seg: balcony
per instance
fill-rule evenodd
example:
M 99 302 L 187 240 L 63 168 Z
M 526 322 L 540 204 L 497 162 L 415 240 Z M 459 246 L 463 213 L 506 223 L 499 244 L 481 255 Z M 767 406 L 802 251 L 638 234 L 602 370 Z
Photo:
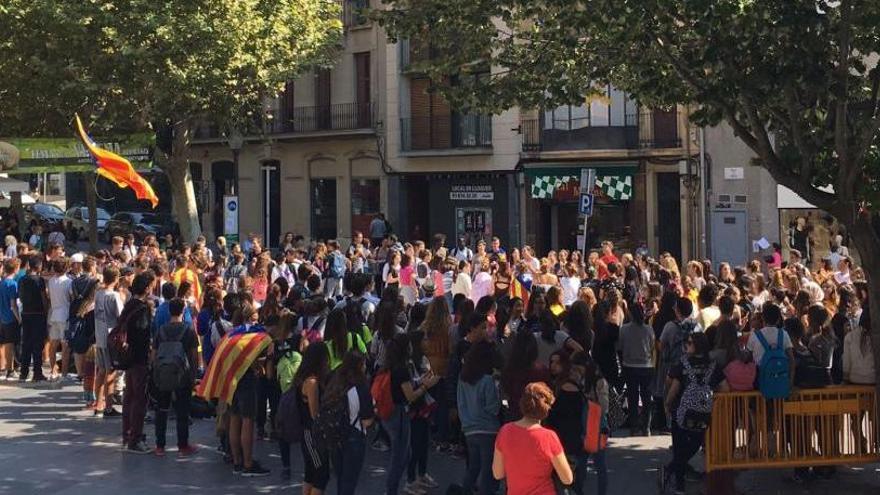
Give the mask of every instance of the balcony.
M 401 151 L 452 150 L 467 150 L 492 149 L 491 115 L 452 115 L 447 116 L 412 117 L 401 119 Z
M 438 54 L 437 50 L 429 46 L 425 43 L 413 41 L 407 38 L 398 40 L 399 60 L 399 71 L 403 73 L 412 72 L 411 65 L 429 61 Z
M 596 125 L 589 117 L 566 119 L 551 119 L 548 114 L 542 119 L 530 119 L 521 121 L 522 151 L 529 152 L 587 150 L 631 150 L 676 148 L 682 146 L 678 133 L 676 110 L 667 111 L 661 110 L 641 109 L 636 112 L 626 114 L 618 125 Z
M 369 0 L 345 0 L 343 4 L 343 26 L 347 29 L 369 26 L 370 20 L 367 13 L 369 9 Z
M 369 101 L 368 103 L 343 103 L 324 106 L 296 107 L 286 110 L 282 110 L 277 118 L 272 119 L 267 132 L 274 133 L 305 133 L 331 131 L 343 131 L 374 128 L 376 123 L 375 114 L 375 105 Z

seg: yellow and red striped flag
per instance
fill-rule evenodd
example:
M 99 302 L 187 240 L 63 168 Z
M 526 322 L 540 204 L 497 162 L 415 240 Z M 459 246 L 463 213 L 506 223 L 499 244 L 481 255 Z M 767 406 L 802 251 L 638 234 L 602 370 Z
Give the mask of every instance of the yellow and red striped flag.
M 521 282 L 515 277 L 514 277 L 512 282 L 510 286 L 510 298 L 518 297 L 523 301 L 524 307 L 528 307 L 529 297 L 529 293 Z
M 204 377 L 197 388 L 196 393 L 207 400 L 216 399 L 226 403 L 230 403 L 239 381 L 246 371 L 260 355 L 271 343 L 271 337 L 264 332 L 253 332 L 251 333 L 232 333 L 222 339 L 212 358 Z

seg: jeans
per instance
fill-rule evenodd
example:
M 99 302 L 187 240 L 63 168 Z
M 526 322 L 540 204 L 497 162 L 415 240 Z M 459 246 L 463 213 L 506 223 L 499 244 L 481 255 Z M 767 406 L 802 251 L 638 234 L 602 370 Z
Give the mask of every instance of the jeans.
M 354 428 L 350 428 L 349 434 L 342 448 L 338 450 L 334 453 L 333 462 L 337 479 L 337 495 L 352 495 L 356 493 L 358 481 L 363 466 L 366 450 L 366 435 Z
M 35 377 L 43 377 L 42 364 L 42 352 L 44 344 L 48 337 L 44 326 L 42 332 L 39 327 L 35 328 L 30 325 L 25 327 L 23 323 L 21 335 L 21 377 L 27 377 L 31 363 L 33 366 L 33 372 Z M 28 321 L 23 317 L 24 322 Z
M 466 441 L 468 456 L 468 461 L 462 486 L 464 494 L 472 494 L 478 476 L 479 480 L 480 495 L 486 495 L 495 494 L 497 490 L 497 484 L 492 472 L 492 465 L 494 453 L 496 434 L 479 434 L 466 435 Z
M 450 420 L 449 419 L 449 404 L 446 379 L 442 377 L 435 386 L 429 390 L 430 395 L 437 401 L 437 406 L 433 413 L 433 422 L 436 428 L 435 439 L 440 442 L 445 442 L 449 441 Z
M 147 386 L 148 370 L 145 364 L 137 364 L 129 367 L 125 372 L 125 387 L 123 399 L 122 421 L 123 441 L 129 446 L 135 445 L 141 440 L 143 433 L 143 428 L 147 405 Z
M 606 460 L 606 449 L 593 454 L 581 453 L 577 455 L 574 470 L 574 475 L 573 490 L 576 495 L 582 495 L 585 493 L 584 486 L 587 474 L 588 460 L 592 455 L 594 467 L 597 474 L 597 490 L 596 495 L 605 495 L 607 491 L 608 480 Z
M 704 432 L 686 430 L 681 428 L 673 421 L 672 428 L 672 436 L 673 458 L 668 470 L 675 476 L 676 487 L 683 489 L 685 484 L 685 474 L 689 460 L 700 450 L 704 437 Z
M 629 409 L 628 414 L 628 422 L 631 428 L 641 428 L 648 429 L 651 425 L 652 407 L 651 386 L 654 380 L 654 372 L 653 368 L 623 367 L 623 374 L 626 385 L 626 389 L 627 401 Z M 639 408 L 639 399 L 641 399 L 642 406 L 641 415 Z
M 420 417 L 411 419 L 411 455 L 408 463 L 407 476 L 407 481 L 411 483 L 415 481 L 416 475 L 423 476 L 427 473 L 428 452 L 429 448 L 430 426 L 428 419 Z
M 291 444 L 283 439 L 279 439 L 278 442 L 282 466 L 285 469 L 290 469 L 291 463 Z
M 410 457 L 410 448 L 411 422 L 406 410 L 405 404 L 396 404 L 390 418 L 381 422 L 388 433 L 391 440 L 391 448 L 390 463 L 386 483 L 386 495 L 398 495 L 400 481 L 403 475 Z
M 157 406 L 155 418 L 156 447 L 164 448 L 166 444 L 166 433 L 168 416 L 168 412 L 172 404 L 174 408 L 176 417 L 177 445 L 180 449 L 188 445 L 189 431 L 189 411 L 191 391 L 189 387 L 171 392 L 159 392 L 157 398 Z

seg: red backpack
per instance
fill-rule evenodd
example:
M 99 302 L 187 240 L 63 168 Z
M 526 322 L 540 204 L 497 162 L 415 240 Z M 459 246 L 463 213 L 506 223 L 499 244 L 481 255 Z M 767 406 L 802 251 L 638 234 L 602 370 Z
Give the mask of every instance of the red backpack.
M 391 380 L 391 375 L 390 370 L 383 370 L 375 375 L 371 388 L 371 394 L 373 398 L 375 407 L 375 413 L 380 420 L 390 420 L 394 409 L 394 403 L 392 395 Z

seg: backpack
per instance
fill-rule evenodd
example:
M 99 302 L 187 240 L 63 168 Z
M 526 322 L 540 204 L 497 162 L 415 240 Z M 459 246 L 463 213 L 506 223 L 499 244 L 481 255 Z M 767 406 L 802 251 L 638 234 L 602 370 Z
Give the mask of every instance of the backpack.
M 77 354 L 85 354 L 91 345 L 95 343 L 95 336 L 94 313 L 93 311 L 82 317 L 75 317 L 69 320 L 69 324 L 72 336 L 69 344 L 72 351 Z
M 311 327 L 307 327 L 307 316 L 302 316 L 303 337 L 307 339 L 310 344 L 323 341 L 323 338 L 319 327 L 326 317 L 320 315 L 313 323 Z
M 108 335 L 107 346 L 108 352 L 110 356 L 111 364 L 114 370 L 127 370 L 131 364 L 132 356 L 128 345 L 127 334 L 127 327 L 128 321 L 137 310 L 133 310 L 126 312 L 123 308 L 123 313 L 118 319 L 116 324 L 110 331 Z
M 348 298 L 343 309 L 345 314 L 349 333 L 361 338 L 361 341 L 367 344 L 372 340 L 372 335 L 363 316 L 362 305 L 364 300 L 355 300 L 352 298 Z
M 158 342 L 155 361 L 153 365 L 153 379 L 157 388 L 161 392 L 169 392 L 189 387 L 192 383 L 192 370 L 183 345 L 183 337 L 188 328 L 186 327 L 174 338 L 169 337 L 168 332 L 171 325 L 164 325 L 158 332 Z
M 790 362 L 784 348 L 784 329 L 778 328 L 777 343 L 772 349 L 760 329 L 754 333 L 765 351 L 758 367 L 758 387 L 763 396 L 768 399 L 778 399 L 787 398 L 790 394 L 791 379 L 789 366 Z
M 239 288 L 241 275 L 242 277 L 246 270 L 244 266 L 240 265 L 234 265 L 228 269 L 226 276 L 226 284 L 225 289 L 227 293 L 237 293 Z
M 383 370 L 375 375 L 371 388 L 371 394 L 374 400 L 375 411 L 377 416 L 380 420 L 390 420 L 394 409 L 394 405 L 391 388 L 391 374 L 390 370 Z
M 303 438 L 303 430 L 297 398 L 299 391 L 299 387 L 291 386 L 287 391 L 281 394 L 278 404 L 278 412 L 275 418 L 275 430 L 281 438 L 291 444 L 301 442 Z
M 707 429 L 711 420 L 714 392 L 710 384 L 711 377 L 715 368 L 715 364 L 712 360 L 704 373 L 701 368 L 694 368 L 686 357 L 682 357 L 683 372 L 687 377 L 688 383 L 682 395 L 677 412 L 676 421 L 680 428 L 691 431 L 701 432 Z
M 342 279 L 345 274 L 345 258 L 339 252 L 335 252 L 331 254 L 329 270 L 329 277 L 331 278 Z
M 346 397 L 340 399 L 334 400 L 323 401 L 320 407 L 311 429 L 316 444 L 325 452 L 329 453 L 334 452 L 342 447 L 349 433 L 349 429 L 354 423 L 349 424 L 349 406 Z

